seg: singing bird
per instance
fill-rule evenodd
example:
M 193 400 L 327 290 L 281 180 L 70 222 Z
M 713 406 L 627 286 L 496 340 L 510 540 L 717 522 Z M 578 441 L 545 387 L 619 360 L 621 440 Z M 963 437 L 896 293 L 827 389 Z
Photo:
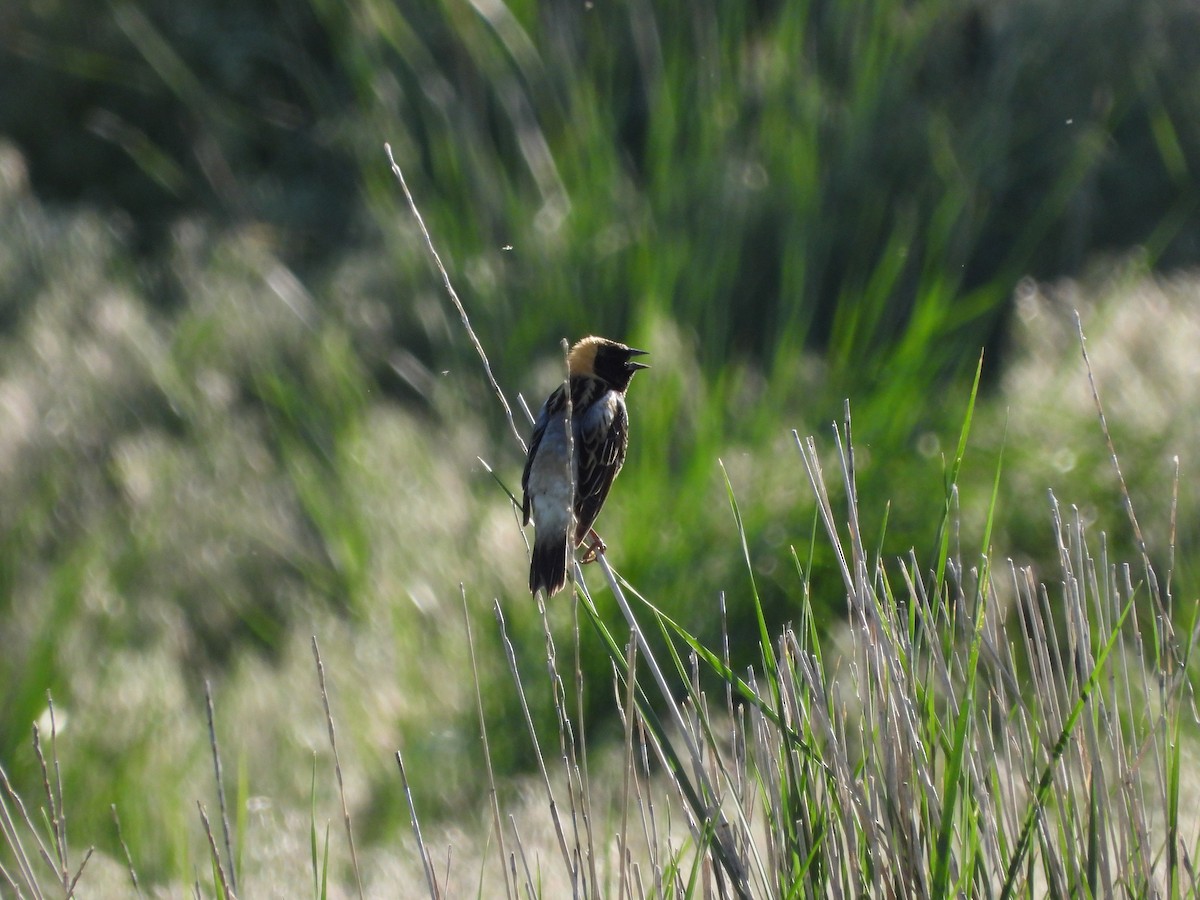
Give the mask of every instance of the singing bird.
M 636 371 L 649 367 L 632 359 L 647 352 L 591 335 L 574 344 L 567 356 L 569 379 L 547 398 L 536 420 L 522 477 L 524 525 L 532 518 L 536 527 L 529 582 L 531 594 L 543 589 L 549 598 L 566 584 L 568 563 L 574 548 L 579 547 L 590 534 L 592 540 L 582 562 L 591 562 L 605 547 L 592 528 L 626 456 L 628 441 L 628 419 L 624 395 Z M 574 479 L 569 476 L 568 462 L 574 460 Z M 567 420 L 571 422 L 572 441 L 568 443 Z M 568 411 L 567 386 L 571 394 Z

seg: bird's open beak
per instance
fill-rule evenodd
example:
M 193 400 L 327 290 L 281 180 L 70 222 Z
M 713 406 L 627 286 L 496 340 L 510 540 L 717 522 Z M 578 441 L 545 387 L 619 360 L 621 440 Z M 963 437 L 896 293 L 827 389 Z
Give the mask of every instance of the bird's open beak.
M 651 368 L 649 365 L 637 362 L 628 359 L 626 363 L 626 368 L 632 371 Z M 646 355 L 648 351 L 637 349 L 629 348 L 627 352 L 632 356 Z

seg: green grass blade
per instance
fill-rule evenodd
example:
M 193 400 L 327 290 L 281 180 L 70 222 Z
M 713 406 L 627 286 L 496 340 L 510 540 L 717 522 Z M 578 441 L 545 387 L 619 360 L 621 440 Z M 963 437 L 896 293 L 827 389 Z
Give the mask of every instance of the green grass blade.
M 965 453 L 979 391 L 984 354 L 980 353 L 953 462 L 945 487 L 945 503 L 942 517 L 939 523 L 934 543 L 938 551 L 938 558 L 934 567 L 936 571 L 935 586 L 941 585 L 944 579 L 950 536 L 950 522 L 953 492 L 957 484 Z
M 774 698 L 778 704 L 779 690 L 777 665 L 772 648 L 772 644 L 754 574 L 753 566 L 743 520 L 733 487 L 724 463 L 720 462 L 721 469 L 741 548 L 750 584 L 756 619 L 759 630 L 759 638 L 765 674 L 772 686 Z

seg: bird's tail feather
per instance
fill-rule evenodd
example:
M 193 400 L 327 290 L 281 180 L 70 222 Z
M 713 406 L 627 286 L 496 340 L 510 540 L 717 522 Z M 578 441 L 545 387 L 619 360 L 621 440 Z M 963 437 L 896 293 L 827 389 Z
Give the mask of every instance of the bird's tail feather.
M 568 544 L 566 532 L 558 535 L 552 535 L 547 539 L 542 539 L 540 534 L 533 547 L 530 574 L 530 592 L 535 595 L 539 588 L 545 589 L 547 598 L 563 588 L 567 579 Z

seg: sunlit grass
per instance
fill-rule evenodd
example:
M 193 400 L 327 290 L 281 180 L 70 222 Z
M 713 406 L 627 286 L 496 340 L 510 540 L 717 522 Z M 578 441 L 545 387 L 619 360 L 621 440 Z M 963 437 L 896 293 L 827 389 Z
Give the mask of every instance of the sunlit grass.
M 351 808 L 370 811 L 360 791 L 378 766 L 354 751 L 335 766 L 329 755 L 348 685 L 359 679 L 348 660 L 294 684 L 291 723 L 326 741 L 307 824 L 297 805 L 274 806 L 218 781 L 234 806 L 238 852 L 232 858 L 212 788 L 195 785 L 201 808 L 187 829 L 206 840 L 180 881 L 204 893 L 231 897 L 234 883 L 271 894 L 309 882 L 316 894 L 393 896 L 401 883 L 407 895 L 454 896 L 625 896 L 750 897 L 875 895 L 898 896 L 1191 895 L 1200 827 L 1185 799 L 1200 790 L 1188 774 L 1198 738 L 1190 714 L 1193 686 L 1192 635 L 1152 612 L 1172 598 L 1151 568 L 1110 561 L 1106 540 L 1092 538 L 1081 517 L 1054 504 L 1051 533 L 1060 550 L 1055 588 L 1039 585 L 1035 571 L 999 560 L 986 536 L 970 563 L 955 549 L 941 583 L 912 556 L 890 562 L 863 544 L 855 479 L 848 421 L 831 446 L 796 437 L 788 464 L 802 473 L 820 510 L 820 537 L 835 550 L 849 616 L 841 627 L 819 630 L 806 567 L 796 557 L 794 624 L 773 633 L 762 619 L 757 665 L 731 669 L 728 639 L 707 647 L 601 562 L 604 587 L 620 601 L 624 625 L 612 630 L 595 610 L 592 592 L 580 586 L 564 631 L 543 611 L 544 647 L 539 676 L 523 675 L 504 615 L 462 605 L 473 640 L 450 614 L 441 625 L 472 661 L 468 681 L 483 688 L 479 636 L 486 631 L 504 640 L 511 678 L 486 686 L 519 696 L 550 695 L 557 726 L 543 732 L 530 717 L 490 719 L 481 705 L 478 737 L 423 778 L 453 778 L 456 768 L 478 767 L 499 733 L 526 745 L 538 771 L 515 796 L 487 773 L 495 812 L 459 810 L 461 832 L 421 822 L 421 791 L 410 797 L 415 839 L 370 844 L 353 864 Z M 6 784 L 0 819 L 10 856 L 2 873 L 11 887 L 32 896 L 114 884 L 120 872 L 137 879 L 137 842 L 125 844 L 125 865 L 66 838 L 67 822 L 77 819 L 57 772 L 68 747 L 51 719 L 34 744 L 45 781 L 44 799 L 19 798 Z M 619 742 L 591 737 L 575 696 L 578 690 L 599 694 L 623 723 Z M 581 636 L 597 632 L 611 655 L 612 679 L 590 679 L 577 668 Z M 748 546 L 737 499 L 729 490 L 737 537 L 724 553 Z M 403 809 L 397 772 L 372 787 Z M 235 704 L 259 695 L 248 685 L 233 694 L 235 720 L 250 721 Z M 841 481 L 850 502 L 834 509 L 829 481 Z
M 25 512 L 7 547 L 12 608 L 5 656 L 10 773 L 26 793 L 40 778 L 25 736 L 44 710 L 47 683 L 59 702 L 64 785 L 74 832 L 101 846 L 98 872 L 121 857 L 108 805 L 118 804 L 124 837 L 146 882 L 190 880 L 206 853 L 193 801 L 213 809 L 201 687 L 211 677 L 228 771 L 240 773 L 246 869 L 269 881 L 291 868 L 296 846 L 306 851 L 313 753 L 326 762 L 319 704 L 314 703 L 309 638 L 317 633 L 332 664 L 334 709 L 342 731 L 347 794 L 371 869 L 388 872 L 388 849 L 406 825 L 389 750 L 400 747 L 430 836 L 449 818 L 473 835 L 488 817 L 472 815 L 488 787 L 471 737 L 474 704 L 459 621 L 459 582 L 466 586 L 489 722 L 520 722 L 490 610 L 500 596 L 538 729 L 551 728 L 558 717 L 546 682 L 542 620 L 523 592 L 525 552 L 508 501 L 475 458 L 482 455 L 512 486 L 520 456 L 474 420 L 470 369 L 431 377 L 422 412 L 375 401 L 336 328 L 326 325 L 302 380 L 289 367 L 310 328 L 277 291 L 247 286 L 280 275 L 270 251 L 252 241 L 229 245 L 181 232 L 178 255 L 194 297 L 172 318 L 145 316 L 102 227 L 87 219 L 69 224 L 60 252 L 42 257 L 50 275 L 93 246 L 109 254 L 70 271 L 83 287 L 48 291 L 42 314 L 9 347 L 4 390 L 9 459 L 20 473 L 51 465 L 55 478 L 6 481 L 7 510 Z M 751 370 L 733 368 L 709 383 L 685 333 L 663 321 L 652 330 L 656 367 L 632 396 L 634 446 L 603 521 L 615 565 L 665 612 L 716 652 L 725 620 L 737 669 L 761 659 L 757 626 L 717 458 L 722 458 L 739 498 L 756 584 L 771 626 L 809 616 L 826 642 L 844 605 L 832 542 L 814 537 L 815 507 L 784 429 L 760 445 L 750 435 L 770 432 L 772 386 Z M 1190 423 L 1168 410 L 1187 407 L 1188 357 L 1155 324 L 1167 316 L 1185 346 L 1194 330 L 1194 283 L 1148 281 L 1134 269 L 1115 278 L 1021 295 L 1022 335 L 1000 403 L 981 398 L 956 500 L 967 541 L 991 520 L 995 544 L 1024 559 L 1058 556 L 1041 500 L 1050 485 L 1079 502 L 1083 525 L 1120 535 L 1124 520 L 1077 356 L 1061 352 L 1074 336 L 1062 292 L 1080 303 L 1118 448 L 1163 463 L 1157 474 L 1142 463 L 1125 467 L 1139 508 L 1157 510 L 1174 489 L 1170 451 L 1187 443 Z M 942 476 L 958 430 L 926 429 L 933 443 L 884 461 L 865 413 L 855 422 L 862 539 L 873 554 L 897 553 L 893 527 L 913 495 L 940 514 L 945 496 Z M 585 626 L 580 637 L 586 727 L 601 743 L 622 733 L 606 680 L 611 664 L 602 642 Z M 1166 513 L 1145 520 L 1152 559 L 1184 599 L 1192 538 L 1186 515 L 1177 516 L 1175 545 Z M 530 757 L 521 728 L 493 728 L 492 752 L 506 802 L 522 803 L 508 775 L 528 768 Z M 598 571 L 585 573 L 608 628 L 621 621 Z M 936 558 L 937 517 L 929 517 L 915 556 L 923 572 Z M 994 456 L 1009 422 L 998 506 L 987 518 Z M 550 360 L 518 383 L 535 397 L 556 374 Z M 796 391 L 821 383 L 821 366 L 798 358 Z M 318 779 L 315 804 L 337 824 L 331 781 Z M 561 603 L 548 611 L 552 634 L 571 629 L 573 612 Z M 720 423 L 741 414 L 762 419 L 739 438 Z M 799 593 L 791 546 L 804 566 L 808 594 Z M 331 877 L 349 884 L 335 841 Z M 69 421 L 28 411 L 79 409 Z M 301 414 L 289 413 L 300 395 L 315 399 Z M 96 447 L 112 447 L 106 464 L 94 464 Z M 45 556 L 22 552 L 35 536 Z M 243 393 L 239 371 L 260 387 Z
M 118 589 L 127 545 L 98 541 L 71 571 L 89 602 L 39 611 L 67 681 L 53 736 L 63 778 L 46 779 L 46 819 L 10 810 L 8 879 L 30 895 L 72 882 L 91 840 L 61 845 L 58 816 L 101 847 L 84 869 L 100 891 L 137 871 L 142 883 L 324 892 L 355 890 L 342 810 L 352 811 L 365 893 L 390 895 L 397 884 L 484 885 L 554 897 L 571 886 L 705 896 L 721 889 L 747 896 L 885 891 L 938 897 L 961 890 L 1025 896 L 1046 891 L 1188 889 L 1196 835 L 1181 798 L 1197 788 L 1184 776 L 1192 742 L 1189 614 L 1151 615 L 1173 605 L 1171 577 L 1150 578 L 1162 554 L 1175 566 L 1173 530 L 1132 568 L 1111 563 L 1108 538 L 1089 539 L 1088 515 L 1058 510 L 1041 533 L 1060 569 L 1061 595 L 1038 587 L 1033 569 L 996 563 L 1008 481 L 1043 456 L 1015 422 L 985 479 L 966 480 L 975 446 L 1004 434 L 973 391 L 961 438 L 940 435 L 954 481 L 930 489 L 929 544 L 895 559 L 886 549 L 891 512 L 858 476 L 874 463 L 858 419 L 852 458 L 849 439 L 747 444 L 720 469 L 690 475 L 712 489 L 677 516 L 675 541 L 706 533 L 703 557 L 724 559 L 673 588 L 635 589 L 602 564 L 577 604 L 492 601 L 525 579 L 516 515 L 475 456 L 504 457 L 467 419 L 445 415 L 464 401 L 445 386 L 428 394 L 441 418 L 360 402 L 362 378 L 331 335 L 312 379 L 299 385 L 201 302 L 184 305 L 183 332 L 230 343 L 261 389 L 237 399 L 209 377 L 175 382 L 168 362 L 133 370 L 150 395 L 174 390 L 194 408 L 187 420 L 244 449 L 223 459 L 188 451 L 168 428 L 136 431 L 111 474 L 129 504 L 128 532 L 140 554 L 171 553 L 157 542 L 188 540 L 202 567 L 239 557 L 208 546 L 211 489 L 252 498 L 266 476 L 311 517 L 314 570 L 288 598 L 309 628 L 287 626 L 264 653 L 231 655 L 214 693 L 216 727 L 236 838 L 225 844 L 200 686 L 179 663 L 201 658 L 177 609 L 130 606 Z M 679 420 L 697 363 L 663 326 L 664 396 L 645 390 L 649 433 Z M 117 627 L 159 640 L 76 669 L 97 629 Z M 612 516 L 611 555 L 624 574 L 640 528 L 662 529 L 627 513 Z M 399 776 L 383 748 L 400 748 L 428 859 L 401 838 L 407 811 Z M 120 342 L 134 319 L 84 305 L 82 331 Z M 258 548 L 270 539 L 271 506 L 234 502 Z M 1186 309 L 1187 288 L 1143 286 L 1122 299 Z M 1092 347 L 1103 391 L 1107 317 L 1098 306 Z M 328 694 L 318 691 L 309 642 L 317 633 L 328 665 Z M 1102 437 L 1062 434 L 1062 447 L 1100 447 L 1096 459 L 1111 465 Z M 1080 368 L 1060 377 L 1080 384 L 1079 417 L 1096 422 Z M 80 390 L 69 369 L 26 390 Z M 325 709 L 337 723 L 341 777 L 335 778 Z M 766 534 L 787 518 L 808 523 L 800 538 Z M 87 448 L 84 429 L 58 447 L 68 462 Z M 313 421 L 331 416 L 336 442 L 314 441 Z M 320 399 L 301 415 L 285 413 L 300 391 Z M 40 754 L 16 753 L 39 782 L 45 743 Z M 730 628 L 733 605 L 749 610 L 751 630 Z M 635 457 L 620 489 L 639 496 Z M 767 391 L 729 375 L 727 391 Z M 478 727 L 488 732 L 488 768 L 482 767 Z M 1055 316 L 1025 296 L 1026 316 Z M 524 782 L 509 773 L 530 767 L 545 774 Z M 1039 359 L 1034 340 L 1014 373 Z M 272 326 L 289 335 L 295 308 Z M 849 611 L 844 627 L 830 619 L 830 606 Z M 787 566 L 768 561 L 782 539 Z M 636 654 L 624 647 L 631 628 L 640 634 Z M 458 625 L 463 611 L 472 625 L 473 645 Z M 341 509 L 357 523 L 342 539 Z M 246 270 L 272 272 L 269 254 Z M 107 396 L 88 371 L 81 384 Z M 316 477 L 335 460 L 337 477 Z M 1117 444 L 1128 437 L 1112 415 Z

